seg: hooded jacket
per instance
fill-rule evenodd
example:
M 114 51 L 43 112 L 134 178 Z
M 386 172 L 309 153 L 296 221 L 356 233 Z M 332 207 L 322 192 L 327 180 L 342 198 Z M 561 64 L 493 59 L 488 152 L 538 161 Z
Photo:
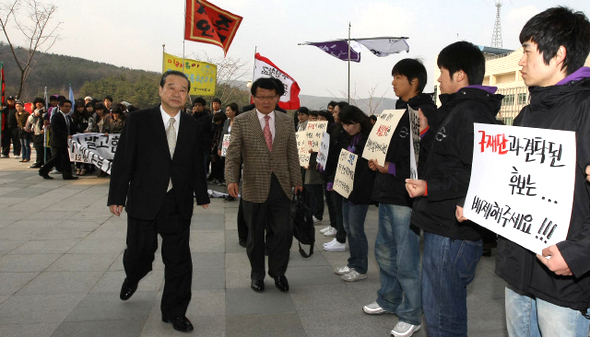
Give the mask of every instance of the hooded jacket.
M 372 199 L 380 203 L 390 204 L 412 207 L 412 200 L 409 196 L 405 187 L 405 179 L 410 178 L 410 143 L 412 136 L 410 130 L 408 105 L 415 110 L 421 109 L 426 116 L 433 116 L 436 109 L 435 105 L 430 94 L 421 93 L 407 101 L 398 100 L 396 103 L 396 109 L 406 109 L 399 122 L 392 136 L 385 161 L 390 163 L 389 169 L 389 173 L 384 173 L 376 172 L 375 184 L 372 195 Z
M 495 273 L 515 289 L 557 305 L 579 310 L 585 313 L 590 306 L 590 187 L 586 180 L 585 169 L 590 163 L 590 68 L 581 68 L 554 86 L 544 87 L 533 87 L 529 88 L 531 100 L 529 105 L 524 107 L 514 121 L 514 125 L 548 129 L 576 131 L 576 162 L 573 205 L 570 224 L 566 240 L 556 244 L 574 276 L 558 276 L 543 265 L 533 253 L 512 242 L 500 237 L 498 245 L 498 252 Z
M 411 222 L 425 231 L 453 239 L 468 240 L 477 240 L 481 238 L 479 226 L 470 221 L 459 223 L 455 216 L 456 205 L 463 205 L 470 179 L 471 172 L 474 134 L 473 123 L 484 123 L 493 124 L 497 123 L 495 117 L 500 108 L 503 95 L 495 94 L 496 87 L 468 86 L 461 89 L 453 94 L 444 94 L 439 96 L 442 104 L 436 113 L 440 124 L 436 132 L 430 153 L 427 159 L 422 179 L 427 182 L 427 195 L 417 198 L 414 202 Z

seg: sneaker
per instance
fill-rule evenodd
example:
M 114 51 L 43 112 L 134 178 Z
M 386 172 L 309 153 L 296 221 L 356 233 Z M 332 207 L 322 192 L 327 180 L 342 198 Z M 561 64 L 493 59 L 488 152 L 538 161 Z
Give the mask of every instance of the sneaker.
M 391 332 L 391 335 L 397 337 L 407 337 L 412 336 L 414 332 L 418 331 L 421 327 L 421 325 L 413 325 L 409 323 L 401 321 L 398 321 L 394 328 Z
M 335 238 L 333 239 L 332 240 L 328 242 L 323 244 L 323 246 L 324 248 L 328 246 L 332 245 L 338 241 Z
M 325 227 L 319 231 L 322 235 L 323 234 L 332 228 L 331 226 L 327 226 Z
M 50 174 L 60 174 L 61 172 L 56 169 L 52 169 L 54 170 L 50 171 Z
M 351 282 L 353 282 L 365 279 L 367 278 L 366 272 L 365 274 L 358 273 L 356 270 L 353 269 L 352 268 L 350 272 L 343 275 L 341 277 L 344 281 Z
M 2 158 L 9 158 L 9 155 L 2 154 L 1 157 Z
M 317 223 L 321 222 L 322 220 L 319 219 L 314 216 L 312 216 L 313 222 L 314 224 Z
M 379 315 L 383 314 L 388 313 L 388 311 L 384 309 L 375 301 L 373 303 L 363 306 L 362 310 L 367 314 L 372 315 Z
M 338 231 L 334 228 L 332 226 L 329 230 L 324 233 L 324 236 L 329 237 L 335 237 L 337 232 Z
M 344 275 L 348 273 L 354 269 L 352 269 L 345 265 L 346 266 L 340 267 L 338 267 L 334 269 L 334 273 L 338 275 Z
M 336 242 L 328 246 L 324 246 L 324 250 L 326 251 L 337 252 L 341 252 L 346 250 L 346 245 L 345 243 L 341 243 L 337 241 Z

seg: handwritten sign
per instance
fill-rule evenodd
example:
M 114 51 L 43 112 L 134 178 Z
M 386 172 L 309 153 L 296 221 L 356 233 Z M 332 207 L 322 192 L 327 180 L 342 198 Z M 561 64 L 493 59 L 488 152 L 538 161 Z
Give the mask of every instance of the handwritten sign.
M 175 70 L 184 72 L 191 83 L 190 95 L 202 95 L 211 96 L 215 95 L 215 86 L 217 82 L 217 66 L 213 64 L 198 61 L 175 56 L 170 54 L 164 53 L 163 73 L 169 70 Z
M 326 132 L 324 132 L 323 136 L 320 143 L 320 148 L 317 155 L 316 162 L 324 168 L 326 167 L 327 160 L 329 152 L 330 142 L 330 136 L 331 135 Z
M 94 165 L 103 171 L 110 174 L 110 170 L 120 136 L 120 134 L 111 134 L 107 135 L 100 133 L 81 133 L 79 134 L 73 135 L 72 139 L 68 140 L 69 153 L 71 162 L 78 162 L 92 164 Z
M 465 217 L 534 252 L 540 254 L 543 249 L 566 238 L 569 226 L 572 208 L 576 157 L 575 132 L 520 127 L 493 125 L 474 123 L 474 149 L 471 179 L 464 207 Z
M 301 167 L 308 167 L 309 165 L 311 154 L 309 151 L 311 148 L 309 145 L 307 137 L 307 131 L 299 131 L 301 132 L 296 132 L 296 136 L 297 146 L 299 157 L 299 162 Z
M 318 152 L 320 147 L 320 143 L 324 133 L 327 129 L 328 121 L 310 121 L 307 125 L 306 131 L 309 144 L 313 152 Z
M 404 108 L 396 110 L 384 110 L 382 114 L 380 114 L 369 136 L 363 152 L 362 157 L 368 160 L 375 159 L 380 165 L 384 165 L 387 152 L 394 132 L 401 118 L 405 112 Z
M 353 189 L 355 169 L 358 156 L 350 152 L 345 149 L 342 149 L 339 156 L 338 164 L 335 176 L 333 185 L 333 189 L 338 193 L 345 198 L 348 198 Z
M 419 111 L 415 110 L 408 106 L 409 117 L 412 140 L 410 143 L 410 179 L 418 179 L 418 167 L 420 148 L 420 120 Z
M 231 136 L 231 134 L 225 134 L 224 136 L 223 134 L 221 153 L 221 157 L 226 157 L 228 147 L 229 147 Z

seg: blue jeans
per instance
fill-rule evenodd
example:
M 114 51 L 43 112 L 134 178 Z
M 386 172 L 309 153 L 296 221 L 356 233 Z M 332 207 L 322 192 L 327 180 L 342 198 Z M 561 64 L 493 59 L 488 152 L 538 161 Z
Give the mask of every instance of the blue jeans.
M 28 138 L 21 138 L 20 141 L 21 146 L 22 150 L 22 160 L 30 160 L 31 150 L 30 143 L 30 139 Z
M 375 245 L 375 256 L 380 268 L 380 279 L 381 287 L 378 291 L 377 304 L 386 310 L 395 313 L 402 321 L 418 326 L 421 322 L 422 309 L 421 296 L 420 261 L 420 236 L 419 228 L 410 224 L 411 207 L 380 203 L 379 208 L 379 225 Z
M 424 247 L 422 271 L 422 304 L 429 337 L 447 336 L 451 337 L 467 336 L 467 312 L 466 299 L 467 293 L 466 288 L 468 284 L 472 282 L 475 276 L 476 267 L 481 257 L 483 246 L 482 241 L 455 240 L 424 231 Z
M 342 198 L 343 225 L 347 235 L 349 245 L 350 255 L 347 265 L 350 268 L 354 268 L 358 273 L 365 274 L 368 268 L 368 241 L 364 229 L 364 224 L 369 205 L 351 205 L 346 198 Z
M 507 287 L 505 289 L 505 301 L 507 329 L 510 337 L 534 337 L 549 336 L 572 337 L 587 337 L 589 332 L 590 324 L 590 320 L 584 317 L 581 312 L 567 307 L 558 306 L 537 298 L 521 294 Z

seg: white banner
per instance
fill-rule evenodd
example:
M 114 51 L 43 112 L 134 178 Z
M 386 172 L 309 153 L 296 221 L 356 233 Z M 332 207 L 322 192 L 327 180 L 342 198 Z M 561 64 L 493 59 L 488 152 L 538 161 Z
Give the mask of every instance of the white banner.
M 120 136 L 120 134 L 111 134 L 107 135 L 100 133 L 83 133 L 79 134 L 73 135 L 72 139 L 68 140 L 70 159 L 73 162 L 80 162 L 94 165 L 106 173 L 110 174 L 112 162 Z
M 418 167 L 420 148 L 420 120 L 419 111 L 413 109 L 408 105 L 409 118 L 411 134 L 412 136 L 410 144 L 410 179 L 418 179 Z
M 296 133 L 296 138 L 299 157 L 299 162 L 301 167 L 308 168 L 310 160 L 311 155 L 310 150 L 311 148 L 308 141 L 307 136 L 307 131 L 301 131 Z
M 331 135 L 326 132 L 325 132 L 320 143 L 320 147 L 316 160 L 317 164 L 321 165 L 324 169 L 325 169 L 329 152 L 330 142 L 330 136 Z
M 385 110 L 379 115 L 377 120 L 371 131 L 361 156 L 367 160 L 376 159 L 379 165 L 384 166 L 386 156 L 390 143 L 391 139 L 399 122 L 405 111 L 404 109 L 399 109 L 395 110 Z
M 318 152 L 320 147 L 320 143 L 323 135 L 327 130 L 328 121 L 309 121 L 306 128 L 307 138 L 313 152 Z
M 342 149 L 339 156 L 339 160 L 333 184 L 333 189 L 338 193 L 345 198 L 348 198 L 353 189 L 354 183 L 354 178 L 356 166 L 358 155 L 354 154 L 350 152 L 345 149 Z
M 469 188 L 464 206 L 465 217 L 534 252 L 540 254 L 543 249 L 565 239 L 568 231 L 572 209 L 576 158 L 575 132 L 474 123 L 474 146 L 472 172 Z

